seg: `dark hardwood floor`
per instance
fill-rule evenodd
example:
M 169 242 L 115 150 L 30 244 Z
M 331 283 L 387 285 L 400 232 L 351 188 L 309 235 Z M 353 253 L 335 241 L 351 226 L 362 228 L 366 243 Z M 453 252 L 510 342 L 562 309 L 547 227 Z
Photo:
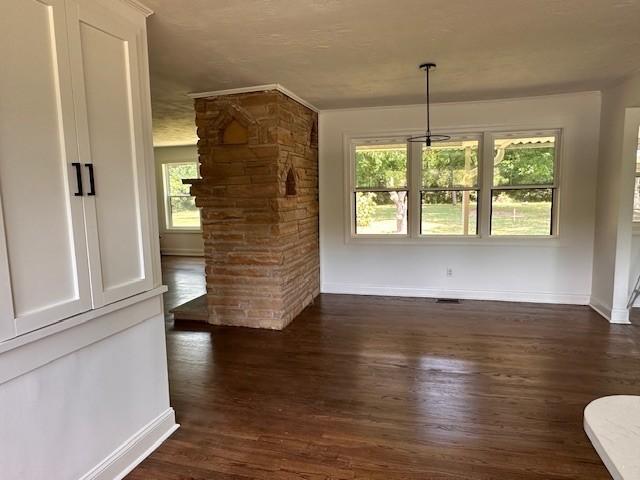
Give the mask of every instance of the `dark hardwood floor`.
M 582 410 L 592 399 L 609 394 L 640 394 L 640 326 L 612 326 L 587 307 L 465 301 L 460 304 L 438 304 L 426 299 L 323 295 L 283 332 L 205 326 L 196 331 L 174 327 L 170 317 L 167 324 L 171 401 L 182 427 L 126 478 L 130 480 L 361 479 L 381 480 L 466 479 L 603 479 L 610 478 L 582 430 Z M 163 260 L 169 292 L 165 299 L 169 308 L 204 292 L 202 267 L 199 260 L 167 258 Z
M 162 261 L 163 283 L 168 286 L 168 292 L 164 294 L 164 299 L 165 315 L 168 320 L 172 320 L 171 316 L 168 312 L 172 309 L 190 300 L 206 293 L 206 287 L 203 258 L 195 257 L 163 256 Z

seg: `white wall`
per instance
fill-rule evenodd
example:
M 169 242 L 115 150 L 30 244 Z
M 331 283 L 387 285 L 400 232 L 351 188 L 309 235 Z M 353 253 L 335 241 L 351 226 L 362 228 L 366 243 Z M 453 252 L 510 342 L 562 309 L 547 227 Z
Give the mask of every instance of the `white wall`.
M 83 479 L 111 479 L 134 464 L 137 459 L 176 428 L 173 411 L 169 406 L 162 297 L 156 294 L 146 300 L 56 333 L 27 342 L 21 339 L 25 344 L 0 352 L 0 479 L 54 480 Z M 37 331 L 24 337 L 37 337 Z M 58 324 L 61 329 L 69 321 Z
M 632 239 L 631 250 L 631 256 L 629 274 L 629 295 L 637 279 L 640 274 L 640 232 L 634 232 Z M 638 298 L 634 304 L 634 307 L 640 307 L 640 298 Z
M 640 225 L 634 224 L 632 227 L 632 233 L 631 254 L 629 274 L 629 294 L 630 294 L 640 274 Z M 640 307 L 640 297 L 634 302 L 634 307 Z M 640 150 L 640 128 L 637 136 L 639 136 L 637 149 Z
M 176 163 L 188 161 L 198 161 L 197 147 L 194 144 L 189 146 L 154 147 L 156 170 L 156 187 L 158 194 L 158 209 L 160 232 L 160 248 L 162 254 L 175 255 L 185 255 L 204 256 L 204 243 L 201 232 L 179 232 L 166 230 L 165 213 L 164 192 L 162 174 L 162 165 L 166 163 Z
M 345 135 L 383 134 L 422 129 L 424 124 L 424 106 L 414 106 L 326 111 L 320 113 L 320 192 L 321 288 L 322 292 L 420 296 L 451 296 L 463 298 L 534 301 L 587 304 L 591 291 L 595 198 L 600 109 L 600 93 L 589 93 L 496 101 L 441 104 L 432 109 L 432 120 L 440 129 L 468 127 L 469 132 L 486 128 L 522 129 L 563 128 L 560 172 L 559 235 L 557 239 L 507 240 L 494 238 L 468 239 L 458 243 L 435 241 L 420 244 L 358 243 L 345 240 L 345 217 L 348 213 L 345 195 L 343 142 Z M 446 278 L 446 267 L 453 267 L 454 277 Z
M 593 287 L 591 303 L 614 322 L 623 323 L 628 322 L 628 312 L 626 306 L 629 290 L 630 265 L 633 257 L 631 231 L 633 192 L 633 175 L 637 142 L 638 123 L 640 123 L 640 112 L 629 109 L 629 107 L 640 107 L 640 73 L 604 91 L 602 95 L 601 136 L 599 155 L 597 202 L 597 209 L 594 252 Z

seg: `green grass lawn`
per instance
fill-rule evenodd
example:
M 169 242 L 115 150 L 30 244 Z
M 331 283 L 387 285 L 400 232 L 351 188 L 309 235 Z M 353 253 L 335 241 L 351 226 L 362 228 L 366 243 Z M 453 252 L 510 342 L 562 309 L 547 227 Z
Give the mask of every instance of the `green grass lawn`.
M 498 202 L 493 205 L 492 226 L 492 235 L 548 235 L 550 231 L 550 218 L 551 202 L 524 203 Z M 430 234 L 458 235 L 463 234 L 462 205 L 438 204 L 430 204 L 424 206 L 422 214 L 422 234 Z M 357 234 L 391 234 L 396 233 L 395 207 L 388 205 L 380 205 L 375 207 L 372 222 L 367 226 L 357 226 Z M 469 222 L 469 233 L 473 235 L 476 230 L 476 216 L 475 205 L 472 205 Z
M 498 202 L 493 205 L 492 228 L 492 235 L 548 235 L 550 230 L 550 216 L 551 202 L 526 203 Z M 463 235 L 462 205 L 440 204 L 429 204 L 423 206 L 422 217 L 422 234 Z M 374 210 L 372 222 L 367 226 L 358 226 L 357 234 L 396 234 L 395 207 L 390 205 L 377 205 Z M 199 228 L 199 212 L 196 208 L 195 209 L 174 210 L 172 221 L 174 227 L 183 228 Z M 476 215 L 475 204 L 470 208 L 469 229 L 469 234 L 473 235 L 476 231 Z
M 551 228 L 551 202 L 519 203 L 495 203 L 493 207 L 492 222 L 492 234 L 501 235 L 549 235 Z
M 196 229 L 200 227 L 200 217 L 199 210 L 182 210 L 176 211 L 175 209 L 172 213 L 172 223 L 173 227 L 182 228 L 192 228 Z

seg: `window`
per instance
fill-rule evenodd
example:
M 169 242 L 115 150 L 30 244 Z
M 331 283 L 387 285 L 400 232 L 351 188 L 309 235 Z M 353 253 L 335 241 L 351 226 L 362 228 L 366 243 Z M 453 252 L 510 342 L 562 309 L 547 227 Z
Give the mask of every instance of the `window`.
M 198 178 L 198 164 L 195 162 L 183 163 L 169 163 L 163 165 L 166 219 L 166 228 L 169 230 L 176 229 L 193 230 L 200 229 L 200 211 L 195 205 L 195 198 L 190 195 L 190 186 L 182 183 L 182 179 L 189 179 Z
M 455 135 L 451 140 L 427 147 L 423 144 L 407 143 L 405 137 L 351 139 L 349 179 L 351 237 L 417 238 L 460 237 L 508 237 L 517 236 L 550 237 L 556 234 L 556 216 L 558 192 L 558 159 L 559 131 L 500 133 L 487 132 Z M 640 221 L 640 157 L 639 153 L 636 187 L 635 220 Z
M 355 199 L 355 221 L 354 230 L 357 235 L 407 235 L 408 190 L 407 183 L 407 144 L 395 143 L 374 144 L 360 144 L 355 146 L 355 183 L 352 192 Z
M 491 235 L 551 235 L 553 231 L 553 206 L 556 187 L 555 183 L 556 147 L 556 136 L 542 136 L 538 137 L 508 137 L 494 139 L 493 180 L 491 195 Z
M 634 197 L 633 210 L 633 222 L 640 222 L 640 130 L 639 132 L 638 145 L 637 149 L 636 158 L 635 181 Z
M 479 179 L 478 170 L 478 140 L 440 142 L 430 147 L 422 147 L 422 186 L 420 201 L 421 212 L 420 231 L 422 235 L 477 235 Z

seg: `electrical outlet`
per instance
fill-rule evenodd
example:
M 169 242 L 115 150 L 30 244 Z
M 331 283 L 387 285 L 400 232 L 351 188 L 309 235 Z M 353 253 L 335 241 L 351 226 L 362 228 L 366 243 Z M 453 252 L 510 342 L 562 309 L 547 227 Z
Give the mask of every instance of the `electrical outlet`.
M 451 267 L 447 267 L 446 272 L 446 276 L 448 277 L 452 277 L 453 275 L 453 271 Z

